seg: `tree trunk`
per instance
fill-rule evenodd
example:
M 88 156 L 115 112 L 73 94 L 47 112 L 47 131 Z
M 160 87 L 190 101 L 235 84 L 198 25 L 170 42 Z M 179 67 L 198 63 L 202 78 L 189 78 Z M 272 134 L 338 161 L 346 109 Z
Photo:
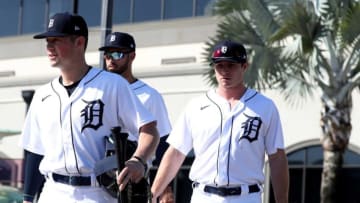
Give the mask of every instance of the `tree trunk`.
M 339 172 L 342 167 L 343 158 L 343 154 L 347 147 L 349 140 L 351 132 L 351 114 L 352 104 L 351 95 L 341 102 L 343 103 L 329 102 L 323 101 L 324 106 L 323 111 L 321 117 L 321 125 L 323 133 L 322 139 L 322 144 L 324 153 L 322 178 L 321 187 L 321 203 L 335 203 L 337 198 L 335 192 L 339 174 Z
M 335 192 L 338 179 L 338 175 L 342 165 L 342 160 L 343 153 L 340 151 L 332 151 L 324 150 L 324 159 L 322 176 L 321 189 L 321 203 L 336 203 L 336 199 Z

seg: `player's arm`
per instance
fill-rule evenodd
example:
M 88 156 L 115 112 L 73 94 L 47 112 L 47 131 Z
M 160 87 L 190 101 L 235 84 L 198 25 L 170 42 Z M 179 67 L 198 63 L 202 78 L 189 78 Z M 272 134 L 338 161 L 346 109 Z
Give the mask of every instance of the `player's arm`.
M 186 155 L 185 155 L 176 149 L 171 146 L 170 146 L 165 153 L 163 157 L 158 170 L 151 189 L 153 196 L 153 202 L 156 202 L 156 200 L 165 189 L 171 181 L 176 175 L 186 157 Z
M 147 170 L 145 166 L 147 161 L 154 155 L 159 142 L 159 135 L 156 126 L 156 121 L 154 121 L 144 125 L 140 128 L 138 144 L 137 148 L 135 152 L 132 157 L 125 163 L 126 167 L 120 173 L 117 179 L 117 181 L 120 186 L 120 190 L 122 191 L 130 180 L 137 183 L 144 177 L 146 170 Z
M 269 156 L 270 171 L 271 175 L 271 180 L 274 191 L 275 198 L 277 203 L 286 203 L 288 202 L 289 182 L 289 175 L 288 164 L 286 154 L 284 150 L 282 149 L 278 149 L 276 153 Z
M 155 160 L 153 161 L 153 165 L 155 166 L 159 166 L 160 163 L 163 156 L 167 149 L 168 149 L 169 145 L 166 141 L 166 140 L 168 137 L 168 135 L 165 135 L 160 138 L 159 146 L 157 147 Z M 174 198 L 175 199 L 172 187 L 172 183 L 170 182 L 168 186 L 164 189 L 163 193 L 161 194 L 159 198 L 160 202 L 167 202 L 171 203 L 175 202 Z
M 24 203 L 29 203 L 33 202 L 35 195 L 40 189 L 44 181 L 44 176 L 40 173 L 39 168 L 40 163 L 43 158 L 43 156 L 25 150 L 24 153 L 24 164 L 25 168 L 24 179 L 24 186 L 23 197 Z
M 138 146 L 134 154 L 134 156 L 135 156 L 142 158 L 146 163 L 146 161 L 151 159 L 155 153 L 160 140 L 158 131 L 156 127 L 156 121 L 154 121 L 144 125 L 140 128 Z

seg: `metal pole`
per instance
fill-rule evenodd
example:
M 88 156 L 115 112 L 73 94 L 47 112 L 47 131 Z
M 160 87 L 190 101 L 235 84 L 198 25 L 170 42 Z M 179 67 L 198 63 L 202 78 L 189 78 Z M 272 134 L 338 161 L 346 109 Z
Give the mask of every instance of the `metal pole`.
M 102 0 L 102 4 L 101 23 L 101 42 L 100 46 L 104 46 L 106 36 L 111 33 L 112 29 L 112 18 L 113 4 L 113 0 Z M 106 69 L 106 65 L 104 60 L 103 57 L 103 51 L 100 52 L 99 64 L 100 68 L 105 69 Z
M 78 14 L 78 2 L 79 4 L 78 0 L 73 0 L 72 3 L 72 10 L 73 14 Z

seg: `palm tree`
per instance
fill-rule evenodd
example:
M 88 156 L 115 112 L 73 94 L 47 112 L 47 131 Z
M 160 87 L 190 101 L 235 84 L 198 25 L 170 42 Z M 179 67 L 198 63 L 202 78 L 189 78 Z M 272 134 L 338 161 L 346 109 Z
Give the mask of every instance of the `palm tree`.
M 207 46 L 204 54 L 207 61 L 210 61 L 211 47 L 217 42 L 224 39 L 231 39 L 241 42 L 247 47 L 251 62 L 247 73 L 246 80 L 247 85 L 256 89 L 277 88 L 283 94 L 285 99 L 290 102 L 295 102 L 307 97 L 314 96 L 314 93 L 320 91 L 322 104 L 321 115 L 322 143 L 324 155 L 321 189 L 321 202 L 331 203 L 335 201 L 335 188 L 338 172 L 342 165 L 343 154 L 348 145 L 351 129 L 352 92 L 356 89 L 360 89 L 360 26 L 357 25 L 360 18 L 360 3 L 356 0 L 319 0 L 315 3 L 307 0 L 218 0 L 214 7 L 214 14 L 220 18 L 216 35 L 207 42 Z M 216 84 L 213 69 L 209 69 L 205 76 L 212 85 Z

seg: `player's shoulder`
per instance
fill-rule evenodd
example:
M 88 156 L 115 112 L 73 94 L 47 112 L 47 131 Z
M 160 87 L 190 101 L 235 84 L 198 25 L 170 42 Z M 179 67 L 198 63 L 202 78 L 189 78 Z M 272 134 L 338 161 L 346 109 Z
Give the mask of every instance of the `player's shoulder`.
M 54 83 L 60 83 L 59 80 L 60 77 L 59 76 L 55 78 L 54 78 L 50 81 L 38 87 L 34 90 L 33 98 L 32 99 L 32 103 L 34 103 L 39 100 L 43 100 L 43 98 L 49 97 L 49 96 L 54 94 L 54 89 L 55 89 L 57 85 L 54 85 Z
M 248 88 L 245 93 L 243 97 L 243 101 L 248 104 L 252 104 L 251 103 L 258 105 L 264 105 L 266 106 L 271 105 L 271 106 L 275 105 L 274 102 L 271 98 L 264 94 L 256 90 L 249 88 Z
M 130 84 L 132 85 L 130 85 L 133 90 L 139 90 L 144 89 L 142 90 L 146 89 L 150 91 L 150 90 L 152 91 L 156 91 L 155 89 L 148 84 L 143 81 L 139 79 L 138 79 L 134 82 Z
M 58 76 L 54 78 L 50 81 L 36 88 L 35 94 L 46 93 L 50 91 L 54 91 L 53 90 L 57 84 L 60 84 L 60 76 Z
M 161 95 L 157 89 L 156 91 L 156 89 L 145 82 L 139 79 L 134 82 L 135 83 L 130 84 L 131 89 L 136 92 L 141 92 L 146 93 L 152 96 L 161 96 Z
M 209 97 L 209 94 L 212 94 L 212 90 L 209 90 L 209 91 L 202 93 L 190 99 L 190 100 L 187 104 L 186 109 L 187 107 L 188 111 L 193 111 L 199 109 L 199 107 L 207 106 L 212 105 L 213 105 L 212 101 Z
M 110 78 L 122 78 L 120 77 L 116 74 L 110 72 L 102 69 L 100 68 L 92 67 L 89 71 L 86 77 L 91 80 L 92 79 L 97 78 L 95 77 Z
M 115 85 L 119 83 L 126 83 L 127 85 L 127 81 L 124 78 L 119 75 L 99 68 L 94 67 L 93 66 L 83 80 L 85 84 L 96 83 L 101 83 L 105 85 L 111 85 L 111 84 Z

